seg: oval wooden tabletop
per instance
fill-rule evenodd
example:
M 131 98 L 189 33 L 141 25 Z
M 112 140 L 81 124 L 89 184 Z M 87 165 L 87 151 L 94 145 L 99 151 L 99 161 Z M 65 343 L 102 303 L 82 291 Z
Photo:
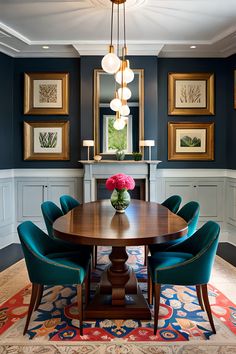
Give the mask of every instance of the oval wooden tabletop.
M 110 205 L 110 200 L 102 200 L 83 204 L 75 208 L 65 215 L 57 219 L 53 224 L 54 234 L 58 238 L 80 244 L 95 245 L 127 246 L 136 245 L 145 245 L 164 242 L 176 239 L 181 237 L 187 233 L 187 224 L 183 219 L 169 211 L 166 207 L 156 203 L 137 200 L 132 200 L 129 206 L 123 214 L 116 213 L 114 208 Z
M 129 206 L 126 210 L 124 214 L 118 214 L 111 205 L 109 200 L 103 200 L 82 204 L 75 208 L 65 215 L 57 219 L 53 225 L 54 235 L 58 238 L 72 242 L 87 245 L 125 246 L 140 245 L 145 245 L 164 242 L 180 238 L 187 233 L 187 224 L 183 219 L 169 211 L 166 207 L 156 203 L 137 200 L 132 200 Z

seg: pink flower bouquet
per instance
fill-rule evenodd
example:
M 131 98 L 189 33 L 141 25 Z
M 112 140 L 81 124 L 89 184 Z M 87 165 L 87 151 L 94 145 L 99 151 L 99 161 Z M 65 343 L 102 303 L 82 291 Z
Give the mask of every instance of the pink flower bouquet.
M 120 191 L 124 189 L 127 190 L 133 190 L 135 186 L 135 184 L 134 179 L 130 176 L 120 173 L 109 177 L 106 181 L 106 188 L 111 191 L 112 191 L 115 189 L 118 191 Z

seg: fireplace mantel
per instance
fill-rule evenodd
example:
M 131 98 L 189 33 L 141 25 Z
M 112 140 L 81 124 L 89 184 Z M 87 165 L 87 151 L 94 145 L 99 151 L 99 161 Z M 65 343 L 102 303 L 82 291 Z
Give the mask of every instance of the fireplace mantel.
M 146 201 L 156 201 L 156 171 L 157 165 L 162 161 L 156 160 L 145 160 L 137 161 L 125 160 L 121 161 L 111 160 L 102 160 L 98 162 L 91 160 L 78 161 L 84 166 L 83 187 L 83 194 L 84 202 L 88 202 L 96 200 L 96 179 L 102 179 L 107 178 L 117 173 L 124 173 L 130 175 L 136 179 L 145 179 L 146 183 Z

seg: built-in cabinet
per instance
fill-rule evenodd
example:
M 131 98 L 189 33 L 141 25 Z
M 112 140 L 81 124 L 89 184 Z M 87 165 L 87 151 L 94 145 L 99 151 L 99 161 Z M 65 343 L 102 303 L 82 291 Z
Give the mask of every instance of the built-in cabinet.
M 227 200 L 226 219 L 227 223 L 232 224 L 230 225 L 236 226 L 236 180 L 234 179 L 228 179 L 226 185 L 226 196 Z
M 8 244 L 9 244 L 9 239 L 11 244 L 12 241 L 12 237 L 14 218 L 15 214 L 14 203 L 14 196 L 13 183 L 12 179 L 0 179 L 0 249 Z
M 21 222 L 25 220 L 30 220 L 34 222 L 41 222 L 42 220 L 41 204 L 45 201 L 50 200 L 59 205 L 59 199 L 61 195 L 66 194 L 73 196 L 78 198 L 77 193 L 77 178 L 52 178 L 54 179 L 48 178 L 43 179 L 31 178 L 22 178 L 20 179 L 16 179 L 16 202 L 17 218 L 17 222 Z
M 172 179 L 165 179 L 165 196 L 166 198 L 172 195 L 177 194 L 181 196 L 183 200 L 181 206 L 188 202 L 193 200 L 199 202 L 200 206 L 200 221 L 205 221 L 209 220 L 222 221 L 224 220 L 224 209 L 222 206 L 222 202 L 224 205 L 224 180 L 218 179 L 206 178 L 193 179 L 174 178 Z
M 14 210 L 12 202 L 13 202 L 13 188 L 12 181 L 7 179 L 7 180 L 0 181 L 0 222 L 1 226 L 9 225 L 12 221 L 14 216 Z
M 13 242 L 19 242 L 16 230 L 17 224 L 26 220 L 30 220 L 36 223 L 40 227 L 45 228 L 40 207 L 43 201 L 50 200 L 59 205 L 59 199 L 62 194 L 68 194 L 83 202 L 83 189 L 84 185 L 83 174 L 83 170 L 67 171 L 51 171 L 39 170 L 29 172 L 24 170 L 15 172 L 24 176 L 14 176 L 15 171 L 7 173 L 0 171 L 0 247 L 1 248 Z M 156 185 L 151 194 L 152 201 L 161 202 L 171 195 L 178 194 L 182 196 L 182 206 L 186 203 L 192 200 L 198 201 L 200 205 L 200 225 L 208 220 L 214 220 L 220 223 L 221 227 L 221 237 L 224 236 L 223 240 L 236 244 L 236 174 L 232 171 L 218 171 L 214 173 L 207 171 L 200 172 L 207 174 L 208 177 L 192 175 L 188 177 L 182 175 L 192 173 L 187 171 L 177 171 L 176 176 L 173 171 L 157 170 L 156 178 L 153 172 L 151 182 Z M 104 172 L 105 164 L 100 164 L 101 172 L 96 174 L 95 178 L 105 178 Z M 140 178 L 141 174 L 133 170 L 132 173 L 135 178 Z M 193 172 L 200 175 L 199 171 Z M 117 168 L 120 168 L 120 164 L 117 164 Z M 136 168 L 140 168 L 139 163 Z M 4 175 L 8 174 L 7 179 Z

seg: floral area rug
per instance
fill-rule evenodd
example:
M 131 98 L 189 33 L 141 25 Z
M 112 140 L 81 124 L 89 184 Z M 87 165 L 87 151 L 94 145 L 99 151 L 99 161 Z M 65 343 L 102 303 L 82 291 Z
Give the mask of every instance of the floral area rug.
M 0 306 L 0 342 L 5 343 L 18 340 L 22 343 L 32 339 L 31 343 L 38 344 L 48 341 L 58 343 L 63 341 L 72 344 L 76 342 L 98 343 L 119 341 L 121 346 L 128 343 L 164 342 L 168 343 L 173 342 L 204 340 L 209 339 L 214 342 L 218 341 L 228 343 L 235 341 L 236 327 L 236 306 L 213 286 L 209 286 L 209 296 L 217 333 L 213 336 L 206 313 L 199 306 L 194 287 L 162 286 L 161 303 L 159 317 L 159 327 L 157 335 L 153 336 L 153 321 L 129 320 L 118 319 L 114 320 L 105 319 L 94 321 L 84 321 L 84 336 L 79 336 L 79 322 L 77 318 L 76 293 L 74 286 L 58 286 L 45 288 L 44 295 L 39 309 L 33 313 L 26 336 L 22 336 L 24 326 L 30 298 L 31 286 L 28 285 Z M 134 267 L 139 279 L 144 280 L 146 275 L 146 270 L 143 264 L 143 247 L 129 248 L 129 262 Z M 108 262 L 109 249 L 105 248 L 99 248 L 99 262 L 98 269 L 94 272 L 92 277 L 94 281 L 91 287 L 94 291 L 104 264 Z M 140 287 L 146 297 L 146 282 L 142 281 Z

